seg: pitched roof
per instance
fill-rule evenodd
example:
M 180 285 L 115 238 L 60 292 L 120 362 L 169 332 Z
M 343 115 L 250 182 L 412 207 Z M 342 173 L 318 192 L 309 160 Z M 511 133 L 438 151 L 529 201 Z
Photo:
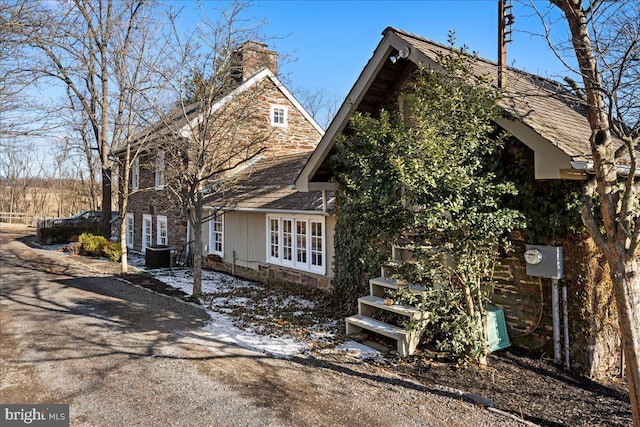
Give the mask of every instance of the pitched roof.
M 570 94 L 558 82 L 518 70 L 507 66 L 507 85 L 501 96 L 498 104 L 505 112 L 527 125 L 537 133 L 572 157 L 583 158 L 590 154 L 589 141 L 591 134 L 590 128 L 586 119 L 586 114 L 578 99 Z M 449 48 L 418 36 L 397 29 L 387 28 L 384 33 L 392 31 L 400 38 L 420 51 L 433 61 L 437 62 L 438 56 L 450 52 Z M 478 75 L 497 76 L 498 65 L 494 62 L 479 57 L 473 64 L 474 74 Z
M 498 104 L 506 115 L 497 123 L 535 151 L 536 178 L 571 177 L 572 162 L 589 160 L 591 151 L 589 141 L 591 133 L 584 111 L 577 98 L 566 92 L 559 83 L 509 67 L 506 74 L 507 85 Z M 438 63 L 439 55 L 449 52 L 450 48 L 410 33 L 390 27 L 383 31 L 383 37 L 312 155 L 296 181 L 296 187 L 304 191 L 333 188 L 329 181 L 332 174 L 325 161 L 335 145 L 335 137 L 343 131 L 354 111 L 376 114 L 382 106 L 386 106 L 400 89 L 400 85 L 421 66 L 440 67 Z M 497 76 L 498 64 L 480 57 L 472 64 L 475 75 Z M 404 48 L 404 55 L 399 57 L 399 51 Z M 388 60 L 395 55 L 395 61 Z
M 261 158 L 234 174 L 234 184 L 231 191 L 207 203 L 212 207 L 223 207 L 231 210 L 246 211 L 265 211 L 273 212 L 282 210 L 300 212 L 323 212 L 323 196 L 321 192 L 301 192 L 296 190 L 293 185 L 298 174 L 309 158 L 311 151 L 281 156 L 273 156 Z M 327 202 L 328 210 L 332 210 L 333 198 L 332 195 Z
M 135 135 L 133 141 L 141 141 L 150 142 L 161 136 L 164 136 L 176 133 L 186 137 L 191 126 L 188 124 L 197 120 L 198 116 L 203 113 L 201 103 L 196 102 L 188 105 L 177 107 L 157 122 Z M 211 106 L 209 114 L 212 114 L 232 101 L 232 100 L 266 79 L 270 79 L 278 89 L 320 134 L 324 134 L 324 130 L 278 78 L 268 67 L 263 69 L 221 98 Z M 124 153 L 124 148 L 116 150 L 116 154 Z

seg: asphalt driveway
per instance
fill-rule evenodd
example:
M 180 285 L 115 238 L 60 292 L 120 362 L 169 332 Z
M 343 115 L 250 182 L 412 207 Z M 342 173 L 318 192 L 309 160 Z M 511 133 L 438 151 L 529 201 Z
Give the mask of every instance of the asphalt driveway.
M 135 287 L 112 276 L 91 270 L 73 260 L 27 246 L 18 240 L 24 231 L 2 227 L 0 234 L 0 403 L 70 403 L 71 425 L 124 426 L 443 426 L 463 425 L 468 426 L 522 425 L 513 419 L 475 406 L 434 387 L 394 375 L 383 369 L 344 360 L 278 359 L 225 344 L 200 329 L 208 320 L 206 312 L 198 307 Z

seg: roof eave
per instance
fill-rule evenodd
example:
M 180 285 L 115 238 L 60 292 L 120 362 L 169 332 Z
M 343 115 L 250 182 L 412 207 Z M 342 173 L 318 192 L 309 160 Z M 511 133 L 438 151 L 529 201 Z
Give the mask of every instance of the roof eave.
M 395 32 L 388 28 L 383 31 L 384 36 L 345 99 L 321 140 L 296 180 L 296 189 L 303 191 L 325 190 L 334 189 L 334 185 L 310 181 L 328 155 L 335 144 L 335 139 L 345 128 L 351 115 L 364 96 L 386 61 L 389 57 L 393 49 L 397 50 L 406 46 L 406 42 L 397 36 Z M 411 49 L 408 59 L 417 64 L 434 63 L 429 58 L 416 49 Z

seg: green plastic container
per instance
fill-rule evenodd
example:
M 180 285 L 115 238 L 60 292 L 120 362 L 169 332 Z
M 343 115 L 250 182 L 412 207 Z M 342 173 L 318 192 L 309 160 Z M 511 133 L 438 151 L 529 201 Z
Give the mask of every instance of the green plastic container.
M 503 310 L 497 307 L 489 305 L 487 309 L 488 344 L 490 352 L 492 352 L 506 348 L 511 345 L 508 334 Z

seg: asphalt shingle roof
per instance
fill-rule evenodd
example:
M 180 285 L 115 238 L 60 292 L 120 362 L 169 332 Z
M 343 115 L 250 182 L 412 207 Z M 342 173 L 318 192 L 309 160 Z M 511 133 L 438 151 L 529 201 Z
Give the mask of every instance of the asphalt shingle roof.
M 298 174 L 305 164 L 312 152 L 308 151 L 301 153 L 279 156 L 262 157 L 249 166 L 234 174 L 235 184 L 232 191 L 222 198 L 212 200 L 209 205 L 214 206 L 223 204 L 234 210 L 283 210 L 306 211 L 322 211 L 323 207 L 322 192 L 301 192 L 294 189 L 293 185 Z M 328 198 L 328 211 L 333 208 L 333 193 Z
M 507 67 L 506 88 L 503 92 L 499 105 L 506 113 L 521 121 L 547 140 L 572 157 L 578 159 L 583 159 L 590 156 L 589 140 L 591 135 L 591 131 L 584 111 L 577 97 L 570 95 L 559 83 L 509 67 Z M 447 47 L 407 32 L 391 28 L 384 31 L 392 31 L 414 48 L 417 49 L 430 59 L 437 62 L 438 56 L 451 50 Z M 473 64 L 475 75 L 497 76 L 498 67 L 496 63 L 479 57 Z

